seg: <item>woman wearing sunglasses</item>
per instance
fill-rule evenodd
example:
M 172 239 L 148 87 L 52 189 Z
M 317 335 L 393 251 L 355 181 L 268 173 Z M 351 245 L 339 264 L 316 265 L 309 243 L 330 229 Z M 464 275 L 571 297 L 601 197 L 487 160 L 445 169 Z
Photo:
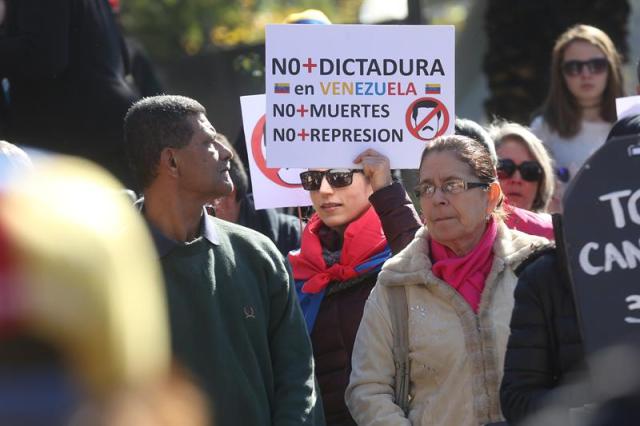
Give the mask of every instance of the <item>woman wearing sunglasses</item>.
M 545 148 L 540 140 L 526 128 L 516 123 L 503 122 L 492 125 L 490 132 L 495 143 L 498 160 L 497 172 L 502 190 L 505 195 L 509 205 L 539 213 L 545 212 L 553 194 L 554 186 L 554 178 L 552 162 Z
M 561 35 L 557 40 L 552 53 L 550 88 L 546 101 L 542 108 L 542 115 L 534 120 L 531 125 L 532 130 L 549 148 L 558 166 L 567 169 L 572 177 L 577 172 L 589 156 L 603 144 L 616 118 L 615 99 L 623 95 L 623 84 L 620 56 L 611 40 L 603 31 L 589 25 L 576 25 Z M 561 186 L 556 197 L 562 197 Z
M 315 212 L 303 232 L 300 250 L 289 254 L 297 291 L 313 347 L 316 375 L 321 392 L 327 425 L 356 425 L 343 401 L 350 374 L 353 345 L 366 300 L 374 285 L 382 265 L 392 254 L 401 250 L 412 238 L 419 219 L 402 185 L 392 182 L 388 158 L 368 149 L 355 160 L 363 169 L 312 169 L 300 174 L 303 188 L 309 191 Z
M 501 421 L 499 390 L 516 280 L 515 270 L 522 261 L 549 244 L 547 239 L 511 230 L 502 221 L 502 196 L 490 150 L 480 142 L 463 136 L 454 135 L 436 139 L 423 151 L 416 194 L 419 198 L 425 223 L 408 246 L 385 264 L 367 302 L 353 350 L 353 369 L 346 396 L 348 407 L 359 425 L 475 425 Z M 406 329 L 409 366 L 407 408 L 403 410 L 404 400 L 396 399 L 397 361 L 394 357 L 394 337 Z M 406 306 L 399 306 L 391 295 L 400 287 L 406 296 Z M 391 307 L 408 310 L 405 323 L 395 322 L 396 312 Z

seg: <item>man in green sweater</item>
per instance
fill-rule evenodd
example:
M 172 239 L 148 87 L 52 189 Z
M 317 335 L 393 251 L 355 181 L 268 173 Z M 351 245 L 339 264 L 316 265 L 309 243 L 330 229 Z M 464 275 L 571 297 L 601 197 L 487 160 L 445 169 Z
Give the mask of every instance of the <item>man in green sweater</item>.
M 130 108 L 125 119 L 126 142 L 132 166 L 144 193 L 143 213 L 150 226 L 163 268 L 169 308 L 173 353 L 208 394 L 215 426 L 296 425 L 323 424 L 322 411 L 314 383 L 312 350 L 287 267 L 273 243 L 266 237 L 249 229 L 211 217 L 204 212 L 204 205 L 214 198 L 229 194 L 234 187 L 228 172 L 232 153 L 216 140 L 216 131 L 206 118 L 205 110 L 197 101 L 179 96 L 157 96 L 139 101 Z

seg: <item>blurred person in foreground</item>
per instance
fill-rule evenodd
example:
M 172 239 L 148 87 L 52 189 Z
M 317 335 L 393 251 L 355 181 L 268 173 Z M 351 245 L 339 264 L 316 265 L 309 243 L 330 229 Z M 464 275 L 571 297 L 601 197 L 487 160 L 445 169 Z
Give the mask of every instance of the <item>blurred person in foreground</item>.
M 0 201 L 0 403 L 0 424 L 13 426 L 126 425 L 205 426 L 207 417 L 206 405 L 198 390 L 176 370 L 171 371 L 167 316 L 160 271 L 146 226 L 130 203 L 121 194 L 121 188 L 113 178 L 87 161 L 65 157 L 49 157 L 4 171 Z M 18 156 L 22 162 L 26 155 L 14 147 L 9 154 L 4 142 L 0 158 Z
M 552 161 L 541 141 L 531 132 L 520 124 L 507 122 L 497 122 L 492 125 L 490 129 L 491 136 L 495 143 L 498 160 L 498 177 L 507 202 L 512 206 L 539 213 L 545 213 L 552 196 L 555 183 L 555 178 Z
M 145 195 L 141 211 L 149 224 L 164 273 L 174 354 L 189 370 L 207 392 L 217 426 L 254 425 L 301 425 L 324 424 L 321 405 L 315 387 L 311 347 L 293 285 L 283 258 L 269 239 L 260 233 L 206 214 L 204 206 L 214 199 L 231 193 L 233 185 L 229 172 L 232 153 L 216 139 L 216 131 L 207 118 L 205 108 L 193 99 L 180 96 L 159 96 L 143 99 L 132 106 L 125 118 L 125 132 L 131 163 Z
M 229 173 L 234 186 L 230 194 L 217 198 L 213 203 L 213 210 L 215 217 L 253 229 L 267 236 L 278 248 L 281 254 L 285 256 L 291 251 L 300 248 L 301 220 L 291 215 L 279 212 L 275 209 L 255 209 L 253 195 L 248 193 L 249 183 L 249 177 L 242 161 L 226 137 L 218 132 L 217 139 L 234 154 L 230 161 L 230 168 Z
M 420 181 L 416 189 L 422 209 L 425 225 L 404 250 L 385 263 L 365 307 L 353 352 L 351 379 L 346 394 L 347 405 L 357 423 L 370 425 L 431 424 L 481 424 L 503 420 L 498 393 L 516 280 L 514 271 L 522 261 L 549 244 L 548 240 L 508 229 L 502 222 L 501 206 L 503 198 L 492 157 L 488 147 L 470 138 L 455 135 L 437 138 L 423 151 L 419 172 Z M 390 287 L 403 286 L 406 296 L 408 314 L 407 323 L 396 326 L 408 328 L 408 357 L 410 363 L 408 408 L 405 413 L 393 396 L 397 373 L 393 352 L 394 332 L 390 300 Z
M 17 146 L 7 141 L 0 140 L 0 189 L 12 182 L 12 181 L 33 169 L 33 164 L 26 152 Z

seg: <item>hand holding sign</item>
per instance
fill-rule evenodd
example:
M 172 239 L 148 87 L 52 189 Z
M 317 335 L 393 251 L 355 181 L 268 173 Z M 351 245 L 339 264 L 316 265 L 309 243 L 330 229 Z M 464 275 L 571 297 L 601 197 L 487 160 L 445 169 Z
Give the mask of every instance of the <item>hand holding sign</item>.
M 389 160 L 387 157 L 372 149 L 367 149 L 359 155 L 354 161 L 355 164 L 361 164 L 365 175 L 369 180 L 372 186 L 373 192 L 392 184 L 392 179 Z

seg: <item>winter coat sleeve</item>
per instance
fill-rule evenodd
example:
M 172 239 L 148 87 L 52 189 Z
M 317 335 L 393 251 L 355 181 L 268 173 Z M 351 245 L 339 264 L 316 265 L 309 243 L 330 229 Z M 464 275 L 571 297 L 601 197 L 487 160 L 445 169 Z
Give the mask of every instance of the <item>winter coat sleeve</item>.
M 377 285 L 372 292 L 366 303 L 362 320 L 359 327 L 355 341 L 352 359 L 352 371 L 345 397 L 349 411 L 359 426 L 389 426 L 410 425 L 409 421 L 399 406 L 394 403 L 394 395 L 395 367 L 392 353 L 393 341 L 392 329 L 388 307 L 388 297 L 383 286 Z
M 556 351 L 554 347 L 555 337 L 551 335 L 550 292 L 545 290 L 546 285 L 560 285 L 559 280 L 550 278 L 555 272 L 552 262 L 548 261 L 550 256 L 545 256 L 528 266 L 520 276 L 515 292 L 515 303 L 510 326 L 511 332 L 508 342 L 505 358 L 504 374 L 500 392 L 503 414 L 510 423 L 520 421 L 542 406 L 542 402 L 557 382 L 554 370 Z
M 369 200 L 380 218 L 386 238 L 391 248 L 393 254 L 397 254 L 412 241 L 417 230 L 421 228 L 422 224 L 415 209 L 402 184 L 396 182 L 391 185 L 385 187 L 373 193 L 369 198 Z
M 279 254 L 274 251 L 273 258 L 277 260 L 277 272 L 271 277 L 270 294 L 271 300 L 269 326 L 269 340 L 274 379 L 275 395 L 272 407 L 272 426 L 324 425 L 324 418 L 322 406 L 315 380 L 311 344 L 297 299 L 290 269 Z
M 0 39 L 0 74 L 9 77 L 18 74 L 23 78 L 27 76 L 34 78 L 51 78 L 63 72 L 68 64 L 68 48 L 70 17 L 69 0 L 20 0 L 12 3 L 11 7 L 15 7 L 15 11 L 9 13 L 8 17 L 11 21 L 6 24 L 11 28 L 10 33 Z

